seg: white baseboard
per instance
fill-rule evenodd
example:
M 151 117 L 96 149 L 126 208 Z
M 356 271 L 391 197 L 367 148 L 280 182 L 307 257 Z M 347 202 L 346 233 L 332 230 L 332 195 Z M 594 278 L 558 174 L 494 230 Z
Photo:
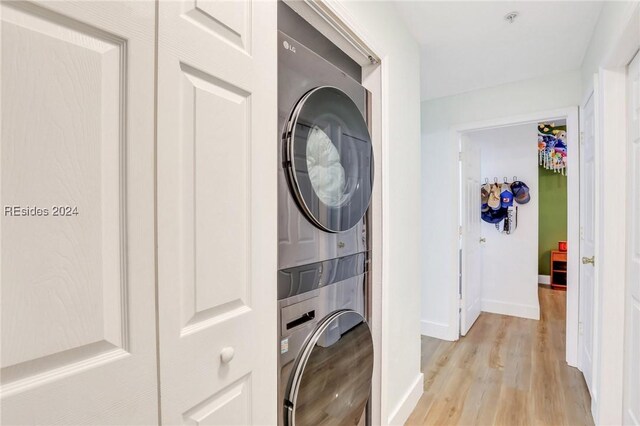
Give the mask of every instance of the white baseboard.
M 541 284 L 551 285 L 550 275 L 538 275 L 538 283 Z
M 455 341 L 458 337 L 457 333 L 453 333 L 448 324 L 425 320 L 421 320 L 421 334 L 425 336 L 437 338 L 442 340 Z
M 540 310 L 539 306 L 531 305 L 526 305 L 510 303 L 499 301 L 483 299 L 482 302 L 482 311 L 487 312 L 518 317 L 539 320 L 540 318 Z
M 389 418 L 388 424 L 392 426 L 399 425 L 403 425 L 409 417 L 417 404 L 423 393 L 424 389 L 424 376 L 421 372 L 416 378 L 411 386 L 392 412 Z

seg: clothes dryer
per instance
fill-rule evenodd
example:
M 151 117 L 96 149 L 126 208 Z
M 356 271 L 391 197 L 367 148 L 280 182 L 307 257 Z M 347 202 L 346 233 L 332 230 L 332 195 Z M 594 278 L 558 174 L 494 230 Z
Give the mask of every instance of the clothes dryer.
M 346 256 L 367 250 L 366 230 L 364 217 L 370 202 L 373 183 L 373 150 L 366 119 L 367 105 L 367 91 L 355 80 L 329 62 L 284 33 L 279 31 L 278 48 L 279 171 L 278 182 L 278 270 Z

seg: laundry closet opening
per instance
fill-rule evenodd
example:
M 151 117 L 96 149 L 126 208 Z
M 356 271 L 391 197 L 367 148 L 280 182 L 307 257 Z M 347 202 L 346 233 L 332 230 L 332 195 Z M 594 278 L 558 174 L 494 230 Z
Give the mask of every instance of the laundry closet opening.
M 571 151 L 577 140 L 577 118 L 573 115 L 548 119 L 542 116 L 507 122 L 471 126 L 455 130 L 460 146 L 460 279 L 459 283 L 460 313 L 460 335 L 466 336 L 482 312 L 536 320 L 553 315 L 566 331 L 566 360 L 573 366 L 577 350 L 578 321 L 577 302 L 578 289 L 577 256 L 579 204 L 577 191 L 570 191 L 579 180 L 577 153 Z M 568 122 L 576 125 L 568 129 Z

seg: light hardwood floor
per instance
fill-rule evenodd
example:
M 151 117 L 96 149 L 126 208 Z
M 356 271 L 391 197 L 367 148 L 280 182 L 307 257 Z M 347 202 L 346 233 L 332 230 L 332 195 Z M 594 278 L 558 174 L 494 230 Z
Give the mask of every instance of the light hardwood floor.
M 405 425 L 593 425 L 590 410 L 590 397 L 582 375 L 577 369 L 568 366 L 565 361 L 565 292 L 540 287 L 541 321 L 536 321 L 495 314 L 482 313 L 468 334 L 455 343 L 422 336 L 422 368 L 425 378 L 424 393 Z

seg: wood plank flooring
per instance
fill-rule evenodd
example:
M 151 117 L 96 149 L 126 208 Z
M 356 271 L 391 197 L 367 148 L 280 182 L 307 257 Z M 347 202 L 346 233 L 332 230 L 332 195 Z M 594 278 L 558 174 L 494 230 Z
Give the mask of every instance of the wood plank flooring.
M 546 288 L 539 288 L 541 320 L 537 321 L 495 314 L 482 313 L 468 334 L 455 343 L 422 336 L 422 368 L 425 378 L 424 393 L 405 425 L 571 425 L 593 425 L 590 409 L 590 397 L 582 375 L 577 369 L 568 366 L 565 361 L 565 292 Z

